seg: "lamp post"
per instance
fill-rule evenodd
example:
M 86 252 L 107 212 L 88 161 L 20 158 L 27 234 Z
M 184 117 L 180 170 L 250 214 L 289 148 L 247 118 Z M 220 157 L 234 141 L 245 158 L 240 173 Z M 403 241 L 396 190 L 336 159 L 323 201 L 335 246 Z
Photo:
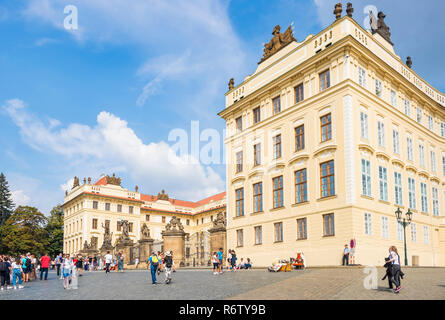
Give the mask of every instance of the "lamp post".
M 405 262 L 405 266 L 408 266 L 407 250 L 406 239 L 406 232 L 405 230 L 407 226 L 411 223 L 412 217 L 412 213 L 408 207 L 408 211 L 405 213 L 406 219 L 404 216 L 402 219 L 402 212 L 399 207 L 398 208 L 395 212 L 396 217 L 398 222 L 399 223 L 403 226 L 404 238 L 404 246 Z

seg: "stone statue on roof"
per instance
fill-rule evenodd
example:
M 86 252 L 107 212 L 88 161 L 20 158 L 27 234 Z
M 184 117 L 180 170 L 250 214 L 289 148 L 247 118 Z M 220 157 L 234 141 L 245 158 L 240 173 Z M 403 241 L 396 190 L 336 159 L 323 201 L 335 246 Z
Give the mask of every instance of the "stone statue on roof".
M 72 189 L 74 189 L 74 188 L 79 186 L 79 179 L 76 175 L 74 178 L 73 186 Z
M 381 10 L 378 14 L 378 19 L 376 23 L 375 21 L 375 17 L 372 13 L 371 11 L 370 16 L 370 21 L 371 29 L 373 34 L 377 33 L 381 36 L 392 45 L 394 44 L 391 40 L 390 35 L 391 37 L 390 29 L 386 24 L 384 20 L 386 16 Z
M 161 193 L 158 193 L 157 198 L 159 200 L 164 200 L 168 201 L 169 199 L 168 194 L 165 194 L 165 191 L 163 190 L 162 189 Z
M 296 40 L 293 35 L 292 26 L 293 25 L 289 26 L 287 30 L 283 33 L 280 32 L 281 29 L 279 25 L 276 25 L 273 30 L 272 34 L 273 36 L 269 43 L 264 44 L 264 52 L 263 57 L 259 63 L 263 62 L 265 60 L 293 41 L 297 41 Z
M 108 184 L 114 185 L 121 186 L 121 178 L 119 178 L 115 176 L 115 173 L 113 173 L 113 175 L 111 177 L 107 175 L 106 177 L 107 183 Z

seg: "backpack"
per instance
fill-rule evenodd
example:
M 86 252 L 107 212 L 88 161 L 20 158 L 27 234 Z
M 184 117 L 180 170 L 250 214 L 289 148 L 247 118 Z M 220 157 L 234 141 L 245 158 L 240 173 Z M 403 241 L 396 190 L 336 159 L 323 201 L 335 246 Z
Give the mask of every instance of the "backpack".
M 25 265 L 27 268 L 31 267 L 31 259 L 27 258 L 26 259 Z
M 5 272 L 7 271 L 7 267 L 6 262 L 0 262 L 0 272 Z
M 164 258 L 164 262 L 167 268 L 171 268 L 172 266 L 172 258 L 171 256 L 167 256 Z
M 158 256 L 152 256 L 152 264 L 153 266 L 157 266 L 159 265 L 159 261 L 157 257 Z

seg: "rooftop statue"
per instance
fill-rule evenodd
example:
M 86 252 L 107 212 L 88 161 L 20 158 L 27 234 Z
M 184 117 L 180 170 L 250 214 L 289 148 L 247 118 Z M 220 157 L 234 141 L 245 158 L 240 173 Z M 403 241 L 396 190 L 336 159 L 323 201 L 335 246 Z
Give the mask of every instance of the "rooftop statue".
M 112 176 L 113 177 L 107 176 L 109 175 L 106 176 L 107 184 L 115 185 L 120 186 L 121 186 L 121 178 L 116 177 L 114 172 Z
M 412 60 L 410 56 L 408 56 L 406 60 L 406 64 L 408 67 L 409 68 L 413 67 L 412 66 Z
M 337 3 L 335 6 L 334 10 L 333 12 L 336 17 L 337 20 L 341 18 L 342 8 L 342 3 Z
M 168 201 L 169 199 L 168 194 L 165 194 L 165 191 L 163 190 L 162 189 L 161 193 L 158 193 L 157 198 L 159 200 L 164 200 Z
M 384 19 L 386 16 L 381 10 L 378 14 L 378 18 L 377 22 L 376 19 L 374 15 L 371 10 L 370 15 L 370 20 L 371 30 L 373 34 L 377 33 L 381 36 L 392 45 L 393 45 L 393 43 L 390 38 L 391 34 L 389 31 L 391 29 L 385 24 Z
M 73 185 L 72 189 L 74 189 L 74 188 L 79 186 L 79 178 L 75 176 L 74 179 Z
M 229 90 L 232 90 L 234 87 L 234 78 L 231 78 L 229 81 L 228 86 Z
M 347 12 L 348 17 L 351 17 L 352 18 L 354 10 L 353 6 L 352 8 L 352 3 L 348 2 L 347 5 L 346 14 Z
M 269 43 L 264 44 L 264 53 L 262 58 L 259 63 L 261 63 L 287 45 L 293 41 L 297 41 L 293 36 L 292 25 L 288 27 L 288 28 L 284 33 L 280 33 L 281 28 L 278 24 L 273 30 L 272 34 L 273 36 Z

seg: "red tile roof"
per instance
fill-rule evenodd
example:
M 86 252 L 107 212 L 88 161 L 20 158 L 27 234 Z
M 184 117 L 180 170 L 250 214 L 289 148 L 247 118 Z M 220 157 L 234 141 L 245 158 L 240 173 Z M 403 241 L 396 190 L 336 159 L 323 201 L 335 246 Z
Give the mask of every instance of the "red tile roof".
M 105 176 L 103 177 L 94 183 L 94 185 L 107 185 L 107 180 Z
M 176 199 L 169 198 L 169 202 L 175 205 L 180 206 L 186 207 L 195 208 L 200 206 L 211 202 L 212 201 L 220 200 L 224 198 L 226 194 L 226 192 L 222 192 L 222 193 L 217 194 L 204 199 L 197 202 L 187 201 Z M 151 201 L 156 202 L 158 197 L 149 195 L 141 194 L 141 200 L 147 201 Z

